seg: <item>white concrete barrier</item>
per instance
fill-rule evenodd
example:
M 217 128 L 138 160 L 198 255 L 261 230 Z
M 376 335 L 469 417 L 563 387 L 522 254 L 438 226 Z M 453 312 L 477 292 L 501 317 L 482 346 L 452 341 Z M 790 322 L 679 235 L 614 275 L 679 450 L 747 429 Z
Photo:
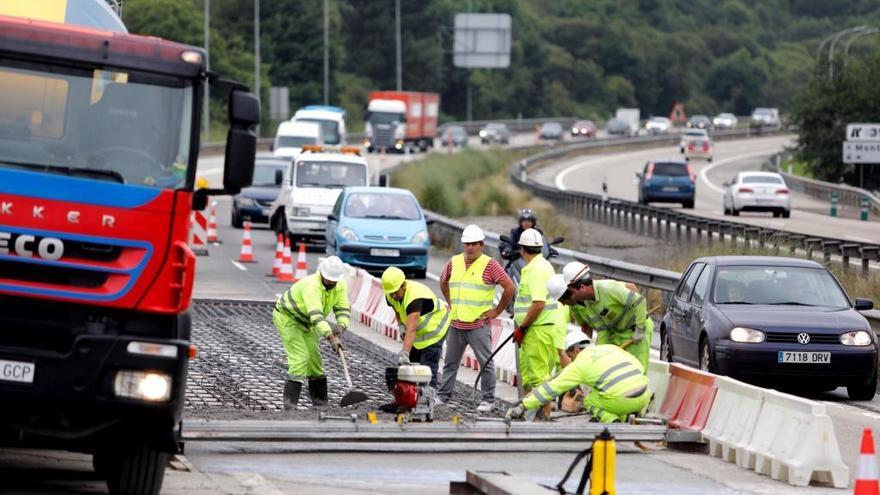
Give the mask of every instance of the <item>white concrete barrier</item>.
M 654 359 L 650 359 L 647 373 L 649 381 L 649 388 L 654 394 L 653 400 L 649 403 L 647 411 L 650 414 L 655 413 L 663 402 L 669 381 L 669 363 L 667 362 Z
M 705 427 L 702 433 L 704 441 L 709 441 L 709 455 L 721 458 L 728 462 L 734 462 L 738 463 L 744 459 L 744 450 L 751 440 L 764 403 L 764 390 L 758 387 L 752 386 L 727 377 L 719 376 L 716 380 L 717 391 L 714 403 Z
M 763 390 L 764 400 L 752 437 L 745 448 L 741 466 L 751 468 L 760 473 L 796 486 L 806 486 L 812 481 L 831 484 L 837 488 L 846 488 L 849 482 L 848 468 L 842 461 L 831 418 L 827 414 L 824 404 L 771 390 Z

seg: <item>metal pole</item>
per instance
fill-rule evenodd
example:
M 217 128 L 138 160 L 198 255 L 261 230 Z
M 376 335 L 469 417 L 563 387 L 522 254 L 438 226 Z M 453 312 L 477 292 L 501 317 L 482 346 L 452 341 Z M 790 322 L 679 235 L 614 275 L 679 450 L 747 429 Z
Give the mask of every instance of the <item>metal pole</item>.
M 834 49 L 835 45 L 840 38 L 846 35 L 863 31 L 867 29 L 867 26 L 858 26 L 853 28 L 848 29 L 838 32 L 832 39 L 829 49 L 829 80 L 833 80 L 834 56 Z
M 470 122 L 474 119 L 472 119 L 472 88 L 469 77 L 470 73 L 468 73 L 467 94 L 466 92 L 467 97 L 466 104 L 466 120 Z
M 324 26 L 324 69 L 323 92 L 323 101 L 324 105 L 329 105 L 329 11 L 329 0 L 324 0 L 323 14 Z
M 848 59 L 850 47 L 854 41 L 863 36 L 873 34 L 880 32 L 877 28 L 872 28 L 865 31 L 860 32 L 855 34 L 847 40 L 845 47 L 844 56 L 844 67 L 848 67 Z
M 395 0 L 395 18 L 396 40 L 396 87 L 397 91 L 402 91 L 402 71 L 401 48 L 401 25 L 400 0 Z
M 209 84 L 206 79 L 204 88 L 203 117 L 204 141 L 207 142 L 210 140 L 210 111 L 209 98 L 210 94 L 209 89 Z M 206 70 L 210 71 L 209 31 L 209 22 L 210 0 L 205 0 L 204 7 L 204 44 L 206 55 Z
M 260 68 L 261 64 L 260 49 L 260 0 L 255 0 L 254 7 L 254 42 L 255 46 L 254 50 L 255 62 L 255 88 L 254 93 L 261 104 L 261 87 Z M 256 127 L 256 133 L 259 138 L 260 135 L 260 127 L 259 123 Z

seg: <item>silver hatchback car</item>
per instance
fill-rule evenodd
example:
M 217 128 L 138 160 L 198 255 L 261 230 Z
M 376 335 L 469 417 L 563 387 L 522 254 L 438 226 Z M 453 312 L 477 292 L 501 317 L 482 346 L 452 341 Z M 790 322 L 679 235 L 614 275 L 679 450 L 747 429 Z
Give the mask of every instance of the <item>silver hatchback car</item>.
M 732 181 L 723 183 L 726 188 L 723 206 L 725 215 L 738 216 L 741 211 L 751 211 L 772 212 L 774 217 L 789 218 L 791 213 L 791 199 L 789 190 L 781 174 L 770 172 L 756 172 L 739 172 Z

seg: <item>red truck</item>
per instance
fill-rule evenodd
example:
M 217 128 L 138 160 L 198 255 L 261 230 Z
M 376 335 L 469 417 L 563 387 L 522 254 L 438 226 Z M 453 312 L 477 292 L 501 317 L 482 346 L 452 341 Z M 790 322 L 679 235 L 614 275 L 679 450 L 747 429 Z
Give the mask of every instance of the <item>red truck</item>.
M 160 491 L 168 455 L 178 449 L 188 363 L 193 354 L 190 310 L 196 259 L 187 244 L 192 209 L 203 209 L 209 194 L 232 194 L 251 183 L 260 103 L 244 86 L 207 73 L 204 50 L 156 38 L 60 23 L 0 16 L 0 405 L 0 445 L 57 448 L 92 453 L 96 471 L 106 479 L 112 494 L 155 494 Z M 209 79 L 213 91 L 229 90 L 229 116 L 223 189 L 194 191 L 199 144 L 200 111 Z
M 440 94 L 408 91 L 375 91 L 370 94 L 365 116 L 365 147 L 370 151 L 381 149 L 403 152 L 407 148 L 418 148 L 422 151 L 426 151 L 433 146 L 433 139 L 437 136 Z

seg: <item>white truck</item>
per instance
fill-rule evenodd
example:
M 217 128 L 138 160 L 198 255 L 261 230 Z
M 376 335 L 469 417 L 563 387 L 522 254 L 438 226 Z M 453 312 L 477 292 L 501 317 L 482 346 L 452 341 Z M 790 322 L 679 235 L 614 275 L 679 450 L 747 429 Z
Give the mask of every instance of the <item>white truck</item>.
M 301 153 L 302 147 L 308 145 L 317 146 L 323 145 L 323 132 L 320 124 L 313 122 L 295 122 L 287 121 L 281 123 L 278 128 L 275 139 L 272 145 L 273 152 L 275 157 L 294 158 Z
M 618 108 L 615 114 L 615 118 L 624 122 L 628 125 L 630 130 L 628 134 L 630 136 L 638 136 L 640 128 L 640 109 L 636 108 Z
M 296 112 L 290 122 L 313 122 L 321 125 L 323 136 L 323 143 L 329 145 L 345 145 L 347 142 L 346 111 L 342 108 L 334 106 L 320 105 L 311 105 L 300 108 Z
M 292 240 L 310 240 L 314 242 L 324 242 L 326 222 L 339 195 L 344 187 L 355 186 L 366 186 L 370 184 L 369 168 L 366 159 L 360 155 L 360 147 L 344 147 L 332 149 L 306 145 L 302 152 L 293 161 L 283 175 L 281 191 L 269 209 L 270 224 L 275 232 L 289 235 Z

